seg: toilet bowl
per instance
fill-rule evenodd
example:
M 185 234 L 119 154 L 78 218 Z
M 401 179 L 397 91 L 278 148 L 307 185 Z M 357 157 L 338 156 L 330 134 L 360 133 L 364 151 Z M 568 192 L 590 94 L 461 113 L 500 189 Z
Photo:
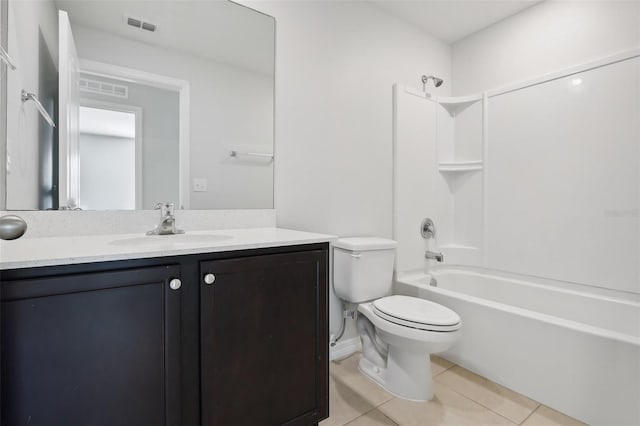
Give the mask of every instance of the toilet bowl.
M 431 371 L 430 354 L 446 351 L 459 337 L 461 324 L 459 316 L 448 308 L 422 299 L 404 296 L 389 296 L 372 302 L 359 304 L 358 328 L 363 344 L 363 356 L 359 365 L 360 370 L 395 395 L 407 399 L 422 401 L 432 399 L 433 395 Z M 376 308 L 377 302 L 387 302 L 391 299 L 399 306 L 406 305 L 423 308 L 423 322 L 416 322 L 408 319 L 397 310 L 396 318 Z M 373 352 L 379 349 L 365 340 L 377 337 L 386 347 L 386 360 Z M 373 337 L 371 331 L 376 332 Z
M 420 401 L 433 399 L 430 354 L 446 351 L 460 336 L 461 318 L 452 310 L 433 302 L 418 298 L 391 294 L 396 241 L 363 237 L 338 239 L 334 244 L 334 288 L 338 297 L 348 302 L 358 304 L 357 328 L 362 342 L 362 358 L 359 364 L 360 371 L 391 393 L 401 398 Z

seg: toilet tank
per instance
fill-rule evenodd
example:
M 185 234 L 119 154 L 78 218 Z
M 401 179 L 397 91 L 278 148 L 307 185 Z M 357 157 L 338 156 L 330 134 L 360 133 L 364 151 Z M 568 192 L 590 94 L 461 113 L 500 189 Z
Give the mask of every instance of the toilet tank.
M 368 237 L 354 237 L 337 239 L 333 244 L 333 268 L 334 288 L 337 295 L 340 299 L 353 303 L 359 303 L 383 297 L 391 293 L 393 269 L 397 242 L 392 240 Z

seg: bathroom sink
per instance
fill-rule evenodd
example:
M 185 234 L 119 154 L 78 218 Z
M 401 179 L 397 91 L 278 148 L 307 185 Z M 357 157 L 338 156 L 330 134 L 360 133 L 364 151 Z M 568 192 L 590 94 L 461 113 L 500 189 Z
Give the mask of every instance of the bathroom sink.
M 178 234 L 174 235 L 159 235 L 135 237 L 115 240 L 108 243 L 112 245 L 125 246 L 167 246 L 199 244 L 215 243 L 230 239 L 231 236 L 224 235 L 202 234 Z

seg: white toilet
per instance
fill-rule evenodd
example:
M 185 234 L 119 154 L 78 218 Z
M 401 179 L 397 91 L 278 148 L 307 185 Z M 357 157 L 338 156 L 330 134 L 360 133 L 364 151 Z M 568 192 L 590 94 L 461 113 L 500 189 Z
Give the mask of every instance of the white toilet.
M 419 401 L 433 399 L 430 354 L 447 350 L 460 335 L 461 319 L 455 312 L 439 304 L 418 298 L 391 294 L 396 241 L 378 238 L 341 238 L 334 242 L 334 286 L 337 296 L 345 301 L 358 304 L 357 326 L 362 342 L 362 358 L 358 366 L 361 371 L 390 392 L 402 398 Z

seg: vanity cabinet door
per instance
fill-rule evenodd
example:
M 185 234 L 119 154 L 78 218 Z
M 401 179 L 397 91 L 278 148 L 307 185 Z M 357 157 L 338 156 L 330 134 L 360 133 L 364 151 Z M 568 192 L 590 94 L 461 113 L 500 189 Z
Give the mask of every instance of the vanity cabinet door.
M 149 425 L 180 424 L 180 292 L 177 280 L 171 285 L 171 279 L 180 279 L 180 268 L 174 265 L 134 269 L 4 281 L 1 285 L 2 297 L 1 317 L 2 345 L 1 349 L 2 425 Z
M 203 425 L 311 425 L 327 417 L 328 409 L 327 250 L 314 250 L 310 251 L 201 262 L 201 408 Z

